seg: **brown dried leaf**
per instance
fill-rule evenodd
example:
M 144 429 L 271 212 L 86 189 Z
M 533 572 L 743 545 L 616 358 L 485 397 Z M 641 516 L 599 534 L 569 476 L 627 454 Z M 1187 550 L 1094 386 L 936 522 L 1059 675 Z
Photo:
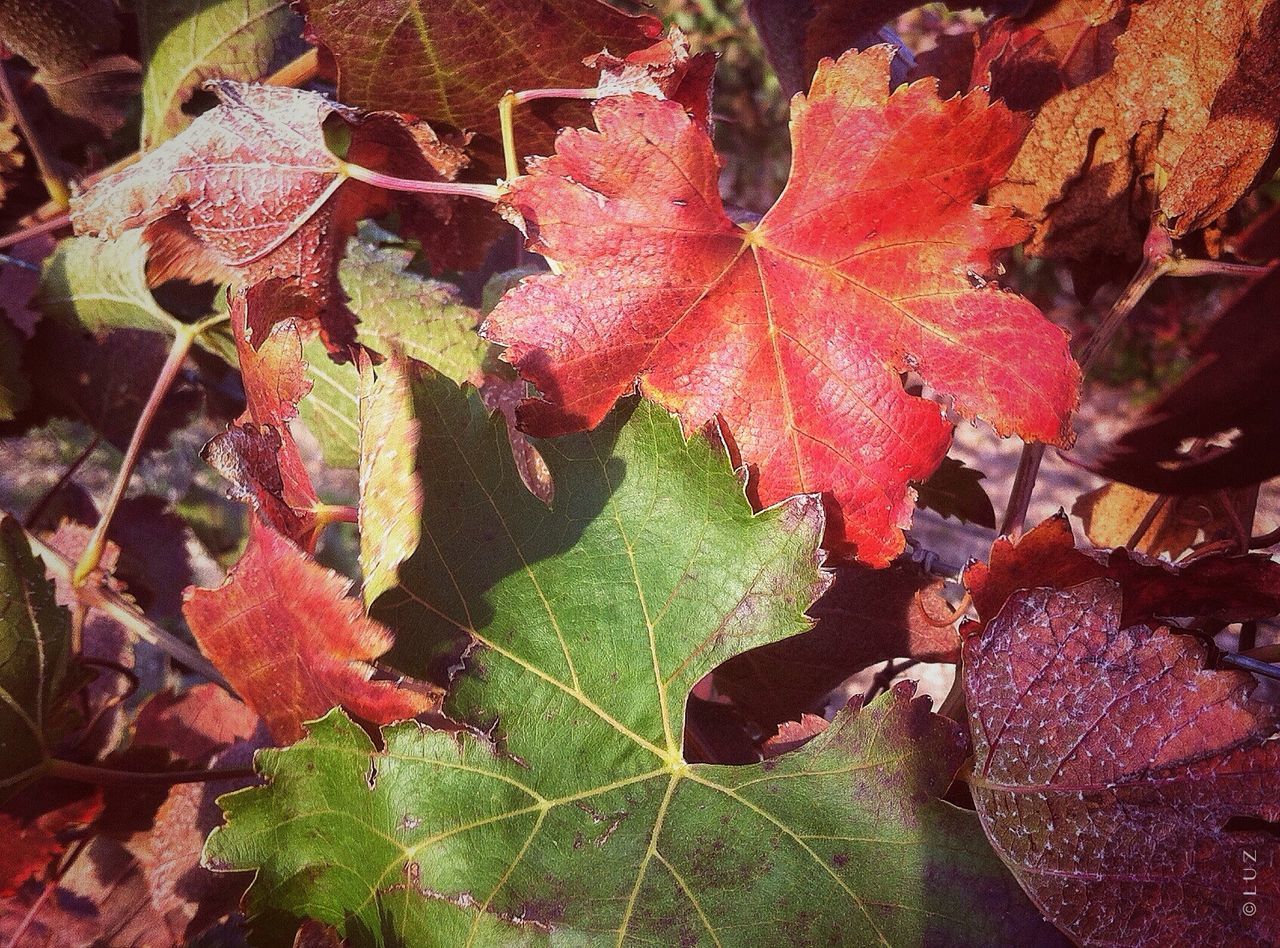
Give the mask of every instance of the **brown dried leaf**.
M 1128 30 L 1115 41 L 1115 60 L 1107 74 L 1052 99 L 1037 116 L 1026 142 L 1004 181 L 992 190 L 992 200 L 1020 208 L 1038 224 L 1028 250 L 1034 254 L 1085 262 L 1111 255 L 1136 259 L 1154 212 L 1158 211 L 1176 238 L 1203 227 L 1232 206 L 1250 186 L 1275 145 L 1280 104 L 1280 2 L 1272 0 L 1209 0 L 1203 3 L 1151 0 L 1132 5 Z

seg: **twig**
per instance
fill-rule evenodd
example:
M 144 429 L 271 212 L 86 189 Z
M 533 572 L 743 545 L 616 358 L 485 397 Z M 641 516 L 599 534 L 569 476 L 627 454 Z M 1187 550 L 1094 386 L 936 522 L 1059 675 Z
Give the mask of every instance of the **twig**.
M 1280 681 L 1280 665 L 1268 663 L 1242 654 L 1232 653 L 1222 653 L 1219 660 L 1222 665 L 1257 674 Z
M 0 238 L 0 249 L 4 249 L 21 243 L 35 237 L 71 226 L 69 214 L 64 211 L 49 219 L 27 226 Z
M 261 81 L 266 85 L 298 87 L 315 78 L 318 73 L 318 50 L 314 47 L 309 49 L 294 60 Z
M 1027 513 L 1045 451 L 1045 444 L 1038 442 L 1028 442 L 1024 444 L 1003 519 L 999 531 L 999 535 L 1014 537 L 1020 536 L 1023 531 Z
M 1160 513 L 1169 502 L 1170 496 L 1166 494 L 1160 494 L 1154 500 L 1125 544 L 1125 548 L 1129 550 L 1135 550 L 1153 524 Z

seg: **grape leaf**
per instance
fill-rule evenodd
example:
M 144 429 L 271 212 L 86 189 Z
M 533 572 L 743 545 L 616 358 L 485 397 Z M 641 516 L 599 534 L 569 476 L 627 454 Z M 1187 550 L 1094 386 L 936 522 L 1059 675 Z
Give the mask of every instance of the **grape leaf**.
M 674 100 L 682 104 L 697 123 L 710 130 L 712 126 L 712 84 L 716 60 L 715 54 L 710 52 L 692 53 L 687 37 L 678 27 L 672 26 L 665 37 L 652 45 L 620 57 L 606 51 L 586 58 L 585 64 L 601 73 L 595 89 L 599 97 L 641 93 Z
M 337 711 L 311 726 L 310 736 L 289 750 L 263 752 L 257 762 L 271 784 L 223 798 L 229 822 L 210 837 L 205 861 L 216 868 L 257 868 L 249 903 L 261 938 L 288 939 L 303 915 L 336 925 L 357 942 L 492 944 L 645 940 L 662 944 L 745 944 L 845 940 L 989 942 L 1033 933 L 1036 927 L 975 839 L 975 820 L 937 799 L 965 752 L 958 729 L 899 690 L 859 713 L 845 712 L 802 753 L 755 767 L 688 765 L 682 754 L 684 703 L 691 686 L 725 656 L 804 629 L 803 609 L 827 582 L 818 568 L 822 515 L 816 498 L 802 495 L 754 516 L 723 448 L 698 437 L 686 443 L 675 420 L 647 403 L 617 412 L 593 433 L 543 445 L 562 498 L 549 510 L 518 483 L 501 428 L 476 396 L 432 375 L 414 384 L 424 466 L 423 542 L 374 610 L 398 629 L 394 660 L 411 669 L 442 644 L 465 639 L 465 672 L 454 680 L 446 711 L 466 729 L 452 734 L 409 724 L 383 729 L 384 751 Z
M 342 309 L 336 265 L 359 218 L 388 209 L 386 193 L 347 177 L 340 159 L 327 148 L 322 124 L 333 115 L 347 123 L 353 135 L 347 158 L 407 177 L 433 181 L 452 177 L 466 160 L 458 150 L 440 142 L 429 128 L 392 113 L 360 113 L 314 93 L 218 80 L 208 83 L 222 104 L 197 118 L 185 131 L 144 156 L 131 167 L 105 178 L 72 201 L 72 218 L 78 231 L 114 237 L 130 228 L 144 227 L 151 244 L 164 246 L 164 274 L 233 279 L 237 284 L 267 286 L 278 299 L 270 306 L 265 295 L 251 327 L 258 338 L 283 315 L 318 318 L 330 347 L 339 349 L 353 341 L 352 317 Z M 437 201 L 424 203 L 447 220 L 447 205 Z
M 389 356 L 394 349 L 413 359 L 423 362 L 460 384 L 466 380 L 478 385 L 483 379 L 483 364 L 489 346 L 478 334 L 479 313 L 463 301 L 456 285 L 427 278 L 407 269 L 414 253 L 407 248 L 369 239 L 352 238 L 338 274 L 352 311 L 358 316 L 357 341 L 374 352 Z
M 1193 640 L 1144 625 L 1124 626 L 1119 585 L 1104 578 L 1066 589 L 1033 589 L 1015 594 L 982 633 L 965 640 L 963 667 L 975 754 L 970 789 L 989 839 L 1046 916 L 1082 945 L 1273 944 L 1280 938 L 1280 915 L 1268 910 L 1280 899 L 1280 846 L 1273 834 L 1231 820 L 1280 820 L 1274 789 L 1280 774 L 1280 741 L 1271 738 L 1279 722 L 1272 708 L 1247 698 L 1254 680 L 1244 673 L 1205 671 L 1205 649 Z
M 140 229 L 123 231 L 115 240 L 101 240 L 89 237 L 72 237 L 60 241 L 43 265 L 37 302 L 45 314 L 99 335 L 115 329 L 137 329 L 173 335 L 180 321 L 158 303 L 151 291 L 146 273 L 149 246 Z
M 319 335 L 313 335 L 302 344 L 302 355 L 311 389 L 298 405 L 299 414 L 308 429 L 318 439 L 324 463 L 330 467 L 353 469 L 359 464 L 359 433 L 357 392 L 358 374 L 354 365 L 349 362 L 334 362 Z
M 1280 395 L 1271 381 L 1276 360 L 1280 355 L 1280 342 L 1270 328 L 1280 302 L 1280 270 L 1273 270 L 1227 307 L 1192 349 L 1196 362 L 1178 384 L 1168 389 L 1091 467 L 1106 476 L 1150 490 L 1181 494 L 1257 484 L 1280 474 Z M 1234 431 L 1228 445 L 1193 456 L 1179 450 L 1188 439 L 1211 438 Z
M 1124 589 L 1123 626 L 1150 624 L 1159 618 L 1182 616 L 1211 617 L 1224 622 L 1238 622 L 1268 618 L 1280 610 L 1280 565 L 1264 555 L 1205 557 L 1179 568 L 1123 549 L 1100 551 L 1076 549 L 1070 520 L 1062 512 L 1042 523 L 1015 542 L 1003 537 L 993 545 L 989 564 L 973 563 L 965 571 L 963 577 L 982 625 L 992 620 L 1015 591 L 1045 586 L 1067 588 L 1101 577 L 1121 583 Z
M 413 717 L 437 704 L 424 690 L 412 690 L 387 681 L 371 681 L 373 662 L 390 647 L 391 636 L 383 626 L 365 617 L 360 601 L 346 597 L 350 582 L 320 566 L 271 528 L 254 519 L 247 550 L 222 586 L 214 590 L 192 588 L 183 611 L 198 643 L 252 710 L 262 717 L 274 740 L 285 744 L 303 737 L 302 723 L 339 704 L 377 724 Z
M 475 145 L 489 168 L 501 169 L 497 104 L 508 89 L 591 88 L 598 77 L 582 60 L 605 49 L 622 56 L 649 45 L 661 32 L 661 23 L 649 16 L 630 16 L 600 0 L 398 0 L 371 5 L 360 0 L 305 0 L 303 4 L 311 37 L 329 49 L 338 65 L 338 93 L 342 101 L 365 108 L 402 110 L 457 129 L 481 134 Z M 582 104 L 559 102 L 519 112 L 516 129 L 520 148 L 540 152 L 549 146 L 556 129 L 581 122 Z
M 1005 169 L 1020 141 L 1022 121 L 980 91 L 942 102 L 928 80 L 888 93 L 889 47 L 878 47 L 821 67 L 808 99 L 793 104 L 794 162 L 787 191 L 756 226 L 739 227 L 726 215 L 717 192 L 718 163 L 709 138 L 678 104 L 639 95 L 606 99 L 595 106 L 598 131 L 566 131 L 552 159 L 534 163 L 503 200 L 525 224 L 532 248 L 559 262 L 564 274 L 533 277 L 505 297 L 485 323 L 487 336 L 509 346 L 506 357 L 544 396 L 523 406 L 521 426 L 538 435 L 593 427 L 638 378 L 642 393 L 679 413 L 688 430 L 720 416 L 743 459 L 756 473 L 752 489 L 762 507 L 801 491 L 828 491 L 829 547 L 881 566 L 901 550 L 914 499 L 907 482 L 924 480 L 944 457 L 951 433 L 936 403 L 906 394 L 899 374 L 914 369 L 966 415 L 985 417 L 1002 433 L 1067 444 L 1080 373 L 1067 352 L 1066 336 L 1025 299 L 983 283 L 997 250 L 1020 241 L 1026 230 L 1007 210 L 973 203 Z
M 1024 210 L 1038 225 L 1028 250 L 1037 254 L 1089 262 L 1110 256 L 1137 259 L 1154 210 L 1163 215 L 1175 239 L 1204 226 L 1237 203 L 1260 170 L 1275 145 L 1280 98 L 1280 4 L 1272 0 L 1219 0 L 1191 5 L 1174 0 L 1153 0 L 1131 5 L 1128 31 L 1115 40 L 1115 60 L 1107 73 L 1050 101 L 1037 115 L 1028 138 L 1003 183 L 993 188 L 992 199 Z
M 301 39 L 302 20 L 289 9 L 288 0 L 142 0 L 135 5 L 143 64 L 142 97 L 142 147 L 148 150 L 184 129 L 191 120 L 182 109 L 203 82 L 210 79 L 259 80 L 307 48 Z
M 918 56 L 912 76 L 937 75 L 943 94 L 963 93 L 975 87 L 987 87 L 994 98 L 1002 98 L 1016 111 L 1036 111 L 1055 95 L 1100 77 L 1111 68 L 1115 56 L 1114 41 L 1128 26 L 1129 5 L 1126 0 L 1053 0 L 1029 5 L 1025 15 L 998 18 L 982 26 L 974 33 L 940 34 L 937 47 Z
M 43 766 L 49 755 L 49 736 L 62 702 L 66 699 L 70 683 L 68 665 L 71 642 L 70 614 L 56 603 L 54 585 L 46 578 L 43 565 L 33 554 L 21 526 L 7 515 L 0 515 L 0 795 L 7 795 L 14 786 L 31 778 Z

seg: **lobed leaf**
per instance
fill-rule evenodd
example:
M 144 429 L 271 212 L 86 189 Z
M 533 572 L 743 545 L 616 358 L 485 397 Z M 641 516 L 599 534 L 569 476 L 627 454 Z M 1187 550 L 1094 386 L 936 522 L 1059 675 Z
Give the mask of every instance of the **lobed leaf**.
M 912 370 L 954 401 L 958 413 L 987 418 L 1000 433 L 1066 444 L 1079 380 L 1064 334 L 1027 301 L 977 279 L 994 267 L 996 251 L 1020 241 L 1027 231 L 1007 210 L 974 203 L 1003 172 L 1019 147 L 1024 123 L 981 91 L 942 102 L 929 81 L 888 91 L 890 48 L 880 47 L 821 66 L 809 96 L 793 103 L 794 160 L 788 189 L 758 224 L 738 226 L 726 215 L 717 191 L 719 164 L 707 135 L 678 103 L 638 95 L 605 99 L 594 109 L 598 131 L 571 130 L 560 137 L 555 157 L 533 164 L 504 200 L 523 222 L 533 249 L 557 261 L 563 273 L 530 278 L 504 298 L 485 323 L 487 336 L 509 346 L 506 356 L 543 395 L 523 405 L 522 426 L 539 435 L 592 428 L 638 382 L 642 393 L 679 414 L 688 431 L 718 417 L 752 471 L 754 496 L 762 507 L 799 492 L 828 492 L 829 548 L 883 566 L 901 550 L 914 499 L 907 483 L 928 478 L 945 454 L 951 433 L 936 402 L 906 394 L 900 376 Z
M 349 581 L 318 565 L 288 540 L 260 522 L 252 520 L 248 548 L 222 586 L 214 590 L 191 588 L 183 610 L 196 641 L 254 712 L 261 716 L 275 741 L 284 743 L 303 737 L 302 723 L 340 704 L 367 720 L 380 724 L 411 717 L 437 704 L 428 693 L 401 687 L 391 681 L 371 681 L 373 662 L 389 649 L 392 637 L 381 625 L 365 617 L 360 601 L 348 597 Z
M 396 629 L 398 666 L 415 671 L 457 644 L 466 650 L 444 710 L 466 728 L 454 734 L 407 724 L 384 729 L 381 749 L 339 712 L 323 718 L 297 746 L 258 755 L 270 785 L 223 798 L 229 822 L 210 837 L 205 860 L 216 868 L 257 868 L 249 902 L 260 938 L 288 939 L 304 915 L 332 924 L 355 943 L 515 944 L 648 942 L 727 945 L 839 940 L 990 942 L 1044 934 L 977 839 L 973 817 L 938 800 L 965 753 L 960 732 L 899 689 L 858 714 L 846 709 L 805 751 L 752 767 L 689 765 L 683 753 L 684 703 L 693 684 L 725 657 L 806 628 L 803 610 L 827 582 L 817 566 L 823 515 L 815 498 L 801 496 L 754 516 L 723 449 L 699 437 L 686 443 L 675 420 L 644 402 L 615 413 L 593 433 L 541 445 L 560 490 L 551 509 L 526 492 L 516 475 L 499 419 L 490 417 L 476 395 L 427 375 L 414 388 L 424 465 L 423 541 L 373 611 Z

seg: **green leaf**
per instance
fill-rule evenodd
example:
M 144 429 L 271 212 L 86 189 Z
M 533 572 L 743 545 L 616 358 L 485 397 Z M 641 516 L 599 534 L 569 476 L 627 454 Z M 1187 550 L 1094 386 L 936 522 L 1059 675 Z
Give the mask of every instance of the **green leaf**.
M 374 228 L 363 229 L 366 239 L 352 238 L 339 269 L 339 280 L 349 299 L 349 307 L 358 316 L 357 339 L 362 344 L 386 357 L 396 348 L 409 357 L 425 363 L 460 385 L 464 380 L 479 384 L 488 343 L 478 335 L 479 313 L 461 300 L 458 289 L 451 284 L 431 279 L 406 269 L 414 254 L 405 247 L 376 242 Z
M 306 377 L 312 382 L 311 391 L 299 403 L 299 412 L 306 426 L 319 440 L 323 459 L 327 466 L 351 469 L 359 464 L 358 373 L 352 363 L 334 363 L 319 335 L 311 335 L 303 345 L 303 357 L 307 365 Z
M 145 330 L 173 335 L 180 321 L 159 305 L 148 287 L 146 269 L 148 247 L 140 229 L 127 231 L 113 241 L 84 236 L 61 240 L 43 266 L 38 299 L 45 313 L 70 325 L 78 325 L 96 334 L 124 328 Z
M 30 398 L 30 386 L 22 367 L 23 339 L 7 321 L 0 315 L 0 421 L 13 420 L 16 416 L 28 403 Z
M 962 730 L 898 690 L 860 713 L 845 711 L 803 751 L 749 767 L 688 764 L 681 748 L 686 698 L 695 682 L 729 656 L 806 629 L 803 611 L 827 583 L 818 566 L 823 519 L 818 497 L 805 494 L 754 516 L 723 448 L 698 435 L 686 443 L 674 418 L 644 402 L 614 413 L 595 432 L 540 444 L 559 487 L 553 509 L 527 494 L 515 472 L 500 418 L 490 418 L 478 398 L 434 377 L 415 385 L 424 491 L 422 543 L 373 612 L 396 628 L 398 668 L 422 668 L 460 639 L 470 646 L 445 711 L 468 728 L 455 734 L 406 723 L 383 729 L 384 750 L 337 710 L 315 724 L 302 743 L 257 757 L 270 784 L 222 798 L 229 822 L 207 841 L 206 863 L 218 869 L 258 869 L 249 903 L 261 940 L 286 944 L 300 915 L 339 925 L 354 943 L 507 945 L 513 943 L 690 945 L 1024 943 L 1041 922 L 987 847 L 974 816 L 938 801 L 967 752 Z
M 54 584 L 46 577 L 43 565 L 33 554 L 23 530 L 10 516 L 0 516 L 0 791 L 32 777 L 49 757 L 47 738 L 53 716 L 65 696 L 71 630 L 70 615 L 56 603 Z
M 398 352 L 427 364 L 459 384 L 465 381 L 479 384 L 488 344 L 476 333 L 480 315 L 462 302 L 455 286 L 406 270 L 414 252 L 402 246 L 384 242 L 379 235 L 394 238 L 370 224 L 361 228 L 362 238 L 352 238 L 338 274 L 352 310 L 358 317 L 357 342 L 386 357 Z M 351 363 L 334 363 L 318 338 L 312 337 L 303 348 L 313 391 L 298 406 L 304 422 L 320 441 L 324 460 L 332 467 L 355 468 L 359 463 L 358 373 Z
M 181 109 L 204 80 L 218 78 L 254 81 L 264 77 L 306 48 L 300 39 L 302 20 L 291 11 L 288 0 L 140 0 L 135 4 L 144 69 L 142 96 L 142 147 L 151 148 L 185 128 L 192 119 Z

